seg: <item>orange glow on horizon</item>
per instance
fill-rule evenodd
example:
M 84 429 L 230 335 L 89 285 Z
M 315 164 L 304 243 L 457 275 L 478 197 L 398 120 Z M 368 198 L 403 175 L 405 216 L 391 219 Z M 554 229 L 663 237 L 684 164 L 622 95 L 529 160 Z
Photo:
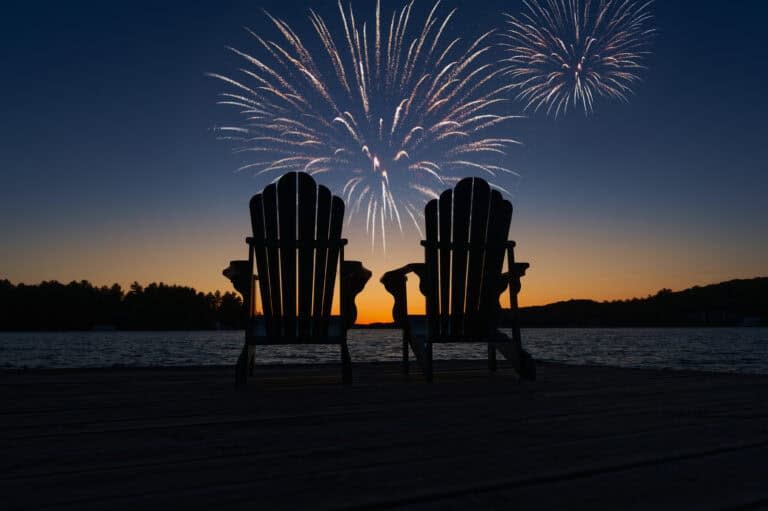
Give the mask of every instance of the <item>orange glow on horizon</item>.
M 586 298 L 600 301 L 649 296 L 664 287 L 677 290 L 734 279 L 768 275 L 767 242 L 764 238 L 714 240 L 709 236 L 695 237 L 671 230 L 651 231 L 629 230 L 626 225 L 599 224 L 591 219 L 579 222 L 569 218 L 570 224 L 540 219 L 520 227 L 513 222 L 514 238 L 518 240 L 517 260 L 531 262 L 531 268 L 524 278 L 520 306 L 540 305 L 575 298 Z M 3 246 L 1 277 L 16 283 L 36 284 L 43 280 L 69 281 L 86 279 L 97 285 L 110 285 L 116 281 L 126 290 L 134 280 L 144 285 L 154 282 L 191 286 L 203 292 L 234 290 L 221 273 L 229 261 L 248 257 L 243 235 L 249 228 L 247 215 L 232 225 L 198 223 L 183 227 L 151 226 L 144 231 L 116 234 L 80 233 L 54 234 L 31 239 L 29 243 Z M 371 251 L 369 241 L 350 231 L 350 243 L 345 255 L 347 260 L 360 260 L 374 275 L 357 299 L 358 323 L 391 322 L 392 299 L 379 281 L 383 273 L 412 262 L 423 261 L 423 252 L 417 240 L 404 237 L 393 240 L 386 255 Z M 408 280 L 409 312 L 424 313 L 424 300 L 416 287 L 419 280 L 414 276 Z

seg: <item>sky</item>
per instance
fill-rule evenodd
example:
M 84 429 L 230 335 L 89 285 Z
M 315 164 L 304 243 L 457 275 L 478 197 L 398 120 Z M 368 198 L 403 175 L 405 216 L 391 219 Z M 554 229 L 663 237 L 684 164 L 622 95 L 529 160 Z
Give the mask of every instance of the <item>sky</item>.
M 263 14 L 263 8 L 308 34 L 307 10 L 311 7 L 331 21 L 338 17 L 334 1 L 285 2 L 252 0 L 224 2 L 12 2 L 4 6 L 0 39 L 2 119 L 0 133 L 0 278 L 31 284 L 44 280 L 86 280 L 100 284 L 160 281 L 193 286 L 202 290 L 231 289 L 221 271 L 230 261 L 248 256 L 243 240 L 249 229 L 247 203 L 270 179 L 237 170 L 244 161 L 226 141 L 217 140 L 214 128 L 232 121 L 232 111 L 215 104 L 224 87 L 205 72 L 233 72 L 240 63 L 225 48 L 255 49 L 243 26 L 274 36 Z M 526 306 L 573 298 L 620 299 L 734 279 L 768 275 L 767 155 L 768 49 L 763 32 L 768 3 L 756 0 L 727 2 L 657 1 L 653 9 L 658 30 L 642 81 L 628 104 L 599 101 L 591 118 L 577 112 L 556 119 L 534 114 L 511 124 L 509 131 L 524 144 L 509 154 L 508 161 L 520 174 L 511 187 L 515 211 L 510 235 L 518 242 L 517 260 L 531 262 L 519 301 Z M 360 260 L 375 273 L 358 302 L 361 322 L 388 320 L 391 303 L 378 279 L 384 271 L 422 258 L 417 235 L 392 236 L 387 252 L 372 250 L 364 231 L 353 224 L 346 258 Z M 446 8 L 458 7 L 459 14 L 453 30 L 467 39 L 491 28 L 503 29 L 500 12 L 520 13 L 520 1 L 444 1 Z M 374 2 L 354 0 L 355 9 L 370 16 Z M 519 113 L 521 105 L 512 103 L 508 112 Z

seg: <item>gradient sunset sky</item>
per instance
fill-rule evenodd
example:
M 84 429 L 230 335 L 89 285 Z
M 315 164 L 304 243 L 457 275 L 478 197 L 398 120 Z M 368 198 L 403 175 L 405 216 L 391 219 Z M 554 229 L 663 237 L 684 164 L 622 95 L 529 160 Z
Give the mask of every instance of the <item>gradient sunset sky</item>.
M 193 286 L 201 290 L 230 289 L 220 270 L 232 259 L 246 258 L 244 240 L 249 228 L 247 201 L 270 180 L 234 171 L 245 161 L 214 135 L 214 127 L 232 120 L 232 112 L 214 104 L 223 87 L 203 73 L 232 71 L 239 63 L 224 47 L 255 48 L 242 26 L 275 34 L 262 15 L 262 7 L 307 33 L 309 7 L 335 22 L 337 5 L 331 1 L 249 1 L 231 2 L 117 2 L 17 3 L 4 6 L 0 51 L 2 57 L 0 149 L 0 278 L 31 284 L 44 280 L 89 280 L 96 284 L 162 281 Z M 518 241 L 518 260 L 532 263 L 520 299 L 525 306 L 572 298 L 614 299 L 648 295 L 663 287 L 678 289 L 730 279 L 768 275 L 768 45 L 764 31 L 768 4 L 762 1 L 712 2 L 658 0 L 653 7 L 658 32 L 643 80 L 629 104 L 599 101 L 591 119 L 577 111 L 556 120 L 538 114 L 512 124 L 509 131 L 525 144 L 509 154 L 509 164 L 523 176 L 514 182 L 512 238 Z M 347 258 L 361 260 L 375 275 L 358 301 L 361 322 L 390 320 L 391 302 L 377 280 L 384 271 L 422 258 L 417 238 L 410 235 L 391 238 L 388 253 L 372 252 L 365 233 L 357 226 L 344 234 L 350 238 Z M 503 24 L 499 13 L 520 13 L 520 1 L 445 1 L 460 11 L 454 29 L 468 38 Z M 374 1 L 354 0 L 355 9 L 370 16 Z

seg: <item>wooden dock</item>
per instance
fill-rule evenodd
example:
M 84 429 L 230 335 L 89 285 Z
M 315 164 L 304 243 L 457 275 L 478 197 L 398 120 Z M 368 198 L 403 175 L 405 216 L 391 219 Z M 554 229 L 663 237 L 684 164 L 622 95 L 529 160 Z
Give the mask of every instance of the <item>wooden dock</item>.
M 755 376 L 571 366 L 542 364 L 537 383 L 518 383 L 504 371 L 489 377 L 483 362 L 437 362 L 435 384 L 423 384 L 418 373 L 404 378 L 398 364 L 356 364 L 354 386 L 341 386 L 339 366 L 260 367 L 255 383 L 236 391 L 231 368 L 0 371 L 0 505 L 4 509 L 60 508 L 65 509 L 328 509 L 332 508 L 493 509 L 755 509 L 768 507 L 768 376 Z

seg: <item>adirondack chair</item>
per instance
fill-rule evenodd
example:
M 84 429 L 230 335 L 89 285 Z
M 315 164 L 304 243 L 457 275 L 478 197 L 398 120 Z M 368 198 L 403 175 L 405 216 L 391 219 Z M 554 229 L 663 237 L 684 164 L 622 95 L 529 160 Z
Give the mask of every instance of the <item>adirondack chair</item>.
M 347 329 L 353 325 L 356 318 L 355 296 L 363 289 L 372 274 L 358 262 L 344 260 L 344 250 L 347 240 L 341 238 L 344 203 L 324 186 L 319 186 L 309 174 L 293 172 L 285 175 L 251 199 L 250 208 L 253 236 L 248 238 L 249 256 L 247 261 L 232 261 L 224 273 L 243 295 L 248 317 L 244 347 L 236 366 L 236 383 L 245 384 L 249 375 L 253 375 L 256 345 L 336 344 L 340 346 L 343 380 L 346 384 L 352 381 L 351 360 L 347 344 Z M 332 316 L 332 304 L 336 287 L 337 269 L 339 273 L 340 316 Z
M 409 345 L 418 361 L 428 382 L 433 379 L 433 345 L 439 343 L 487 343 L 489 370 L 496 371 L 496 350 L 509 359 L 520 378 L 535 379 L 535 365 L 531 356 L 522 349 L 518 317 L 517 296 L 520 290 L 520 281 L 530 264 L 516 262 L 514 258 L 515 241 L 507 241 L 513 206 L 480 178 L 468 178 L 459 182 L 454 190 L 446 190 L 440 197 L 429 202 L 425 209 L 426 240 L 421 242 L 425 252 L 424 263 L 411 264 L 384 274 L 381 281 L 394 298 L 393 319 L 403 333 L 403 368 L 407 374 L 409 365 Z M 419 289 L 426 299 L 426 316 L 407 316 L 406 280 L 409 273 L 415 273 L 420 279 Z M 511 309 L 503 313 L 499 303 L 499 296 L 508 289 Z M 498 331 L 503 314 L 512 328 L 512 337 Z M 503 259 L 507 255 L 507 272 L 503 272 Z

